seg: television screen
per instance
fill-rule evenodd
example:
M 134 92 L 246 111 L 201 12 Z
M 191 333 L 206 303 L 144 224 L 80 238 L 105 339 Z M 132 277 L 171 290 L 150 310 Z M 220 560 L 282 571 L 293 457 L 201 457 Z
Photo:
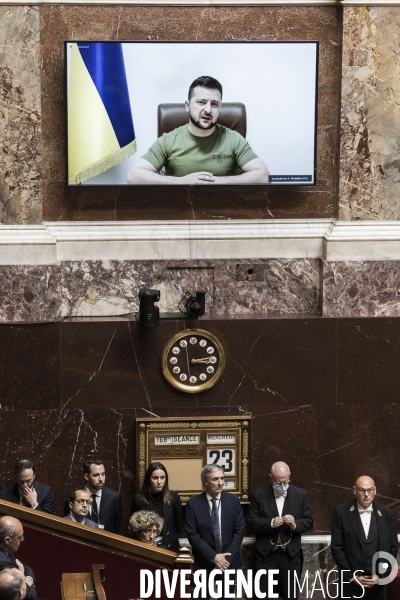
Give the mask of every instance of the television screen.
M 147 41 L 120 42 L 66 41 L 66 61 L 68 140 L 67 176 L 69 185 L 290 185 L 315 185 L 318 54 L 318 42 L 169 42 Z

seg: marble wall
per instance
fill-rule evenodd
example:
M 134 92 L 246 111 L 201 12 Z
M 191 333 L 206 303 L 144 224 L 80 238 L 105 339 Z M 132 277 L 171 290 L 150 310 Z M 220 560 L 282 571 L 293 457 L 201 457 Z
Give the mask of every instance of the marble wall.
M 361 6 L 343 8 L 343 20 L 342 112 L 342 130 L 340 164 L 340 218 L 347 220 L 398 220 L 400 216 L 400 166 L 399 100 L 400 95 L 399 70 L 400 6 Z
M 365 472 L 376 478 L 380 500 L 386 504 L 399 496 L 398 430 L 400 417 L 397 391 L 399 387 L 400 319 L 238 318 L 201 321 L 198 325 L 218 336 L 225 348 L 227 359 L 226 369 L 221 381 L 208 392 L 188 396 L 172 388 L 163 378 L 160 366 L 161 352 L 167 340 L 181 328 L 197 326 L 191 322 L 163 321 L 158 329 L 145 330 L 129 319 L 77 319 L 56 324 L 0 325 L 0 403 L 1 451 L 0 488 L 12 480 L 12 466 L 16 458 L 29 455 L 37 460 L 38 480 L 50 482 L 56 494 L 56 512 L 61 513 L 64 495 L 81 481 L 81 463 L 89 455 L 101 455 L 106 463 L 110 486 L 122 491 L 126 521 L 132 501 L 136 480 L 134 427 L 136 417 L 161 416 L 253 415 L 251 480 L 253 488 L 263 485 L 271 462 L 282 459 L 290 463 L 294 483 L 308 490 L 315 519 L 315 533 L 329 533 L 333 507 L 351 497 L 355 477 Z
M 0 224 L 16 224 L 39 223 L 42 219 L 42 162 L 41 139 L 41 80 L 39 8 L 34 6 L 0 6 L 0 137 L 1 141 L 0 162 Z
M 57 265 L 39 266 L 0 266 L 0 322 L 16 322 L 53 321 L 72 316 L 111 316 L 132 313 L 138 311 L 138 293 L 140 288 L 155 288 L 161 291 L 160 311 L 165 312 L 178 311 L 178 305 L 187 290 L 206 289 L 207 315 L 250 315 L 275 313 L 320 315 L 320 261 L 316 259 L 256 259 L 251 261 L 216 260 L 200 261 L 97 261 L 63 262 Z
M 2 106 L 0 113 L 1 135 L 7 142 L 0 159 L 0 217 L 2 223 L 40 223 L 43 215 L 44 220 L 208 219 L 249 218 L 311 218 L 336 216 L 337 199 L 340 38 L 340 15 L 337 7 L 160 7 L 116 6 L 43 6 L 39 7 L 1 6 L 0 43 L 5 45 L 0 60 L 1 76 L 5 83 L 1 86 Z M 65 93 L 63 43 L 65 39 L 86 39 L 234 40 L 320 40 L 318 138 L 318 185 L 314 188 L 216 187 L 210 191 L 200 187 L 146 188 L 82 188 L 68 189 L 65 184 Z

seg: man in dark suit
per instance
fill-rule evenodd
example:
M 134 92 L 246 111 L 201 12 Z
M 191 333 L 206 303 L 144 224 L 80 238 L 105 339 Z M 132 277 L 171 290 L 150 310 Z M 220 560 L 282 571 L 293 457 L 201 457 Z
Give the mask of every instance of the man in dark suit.
M 0 517 L 0 570 L 14 568 L 18 569 L 24 577 L 26 585 L 26 600 L 36 600 L 35 578 L 32 569 L 28 566 L 22 564 L 19 560 L 15 558 L 14 554 L 18 549 L 21 543 L 24 539 L 24 533 L 22 523 L 17 519 L 8 516 Z
M 119 533 L 122 520 L 122 508 L 121 495 L 117 492 L 105 486 L 106 477 L 105 473 L 105 469 L 103 461 L 94 459 L 87 459 L 83 465 L 84 476 L 86 483 L 85 489 L 91 497 L 92 502 L 89 515 L 90 520 L 97 524 L 100 529 L 115 533 Z M 70 511 L 69 502 L 69 498 L 67 498 L 64 507 L 64 515 L 68 515 Z
M 376 493 L 376 487 L 374 481 L 368 476 L 360 476 L 353 488 L 355 498 L 350 502 L 338 506 L 335 511 L 332 528 L 331 551 L 343 583 L 344 596 L 351 598 L 360 598 L 364 591 L 363 600 L 385 600 L 387 596 L 387 585 L 379 583 L 390 574 L 391 567 L 386 558 L 385 563 L 390 567 L 381 571 L 376 566 L 376 553 L 384 552 L 396 559 L 398 546 L 396 518 L 394 511 L 374 501 Z
M 209 574 L 214 568 L 223 571 L 227 569 L 237 569 L 241 567 L 240 549 L 244 533 L 244 522 L 243 515 L 239 500 L 235 495 L 222 491 L 224 486 L 224 471 L 219 465 L 211 464 L 204 467 L 201 472 L 201 479 L 205 489 L 204 493 L 194 497 L 189 500 L 186 507 L 186 529 L 188 540 L 191 545 L 194 558 L 194 570 L 205 569 Z
M 256 534 L 256 541 L 254 553 L 255 569 L 279 569 L 279 574 L 273 578 L 278 581 L 278 589 L 274 588 L 284 600 L 295 599 L 299 596 L 295 574 L 300 583 L 303 561 L 303 556 L 301 542 L 301 534 L 312 529 L 313 525 L 313 520 L 305 491 L 290 484 L 290 470 L 287 464 L 283 462 L 277 462 L 272 465 L 270 474 L 271 484 L 255 490 L 252 496 L 248 522 L 248 528 Z M 263 575 L 260 580 L 260 588 L 263 593 L 267 591 L 267 576 Z
M 19 504 L 37 510 L 52 514 L 53 512 L 54 497 L 51 489 L 48 485 L 40 483 L 35 480 L 35 463 L 29 460 L 20 460 L 15 463 L 14 468 L 14 474 L 16 478 L 16 483 L 0 491 L 0 499 Z
M 91 527 L 98 528 L 98 524 L 87 518 L 88 513 L 92 503 L 91 496 L 87 491 L 82 489 L 78 489 L 71 493 L 69 497 L 69 503 L 70 511 L 69 515 L 65 516 L 64 519 L 86 525 Z

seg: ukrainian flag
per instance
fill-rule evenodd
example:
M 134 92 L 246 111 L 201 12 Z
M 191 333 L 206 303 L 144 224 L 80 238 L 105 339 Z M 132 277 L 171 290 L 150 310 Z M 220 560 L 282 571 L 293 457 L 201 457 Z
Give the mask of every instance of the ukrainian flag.
M 87 42 L 83 43 L 68 43 L 71 49 L 70 54 L 69 85 L 68 92 L 68 176 L 69 184 L 79 184 L 109 169 L 135 153 L 136 143 L 122 48 L 122 43 Z

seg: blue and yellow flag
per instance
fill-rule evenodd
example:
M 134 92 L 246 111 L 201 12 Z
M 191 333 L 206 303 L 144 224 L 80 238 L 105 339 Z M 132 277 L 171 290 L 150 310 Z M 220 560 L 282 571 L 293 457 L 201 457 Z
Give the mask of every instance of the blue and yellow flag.
M 88 42 L 82 43 L 68 43 L 71 48 L 70 59 L 68 99 L 68 184 L 78 184 L 107 170 L 134 154 L 136 150 L 136 143 L 123 55 L 121 43 Z

